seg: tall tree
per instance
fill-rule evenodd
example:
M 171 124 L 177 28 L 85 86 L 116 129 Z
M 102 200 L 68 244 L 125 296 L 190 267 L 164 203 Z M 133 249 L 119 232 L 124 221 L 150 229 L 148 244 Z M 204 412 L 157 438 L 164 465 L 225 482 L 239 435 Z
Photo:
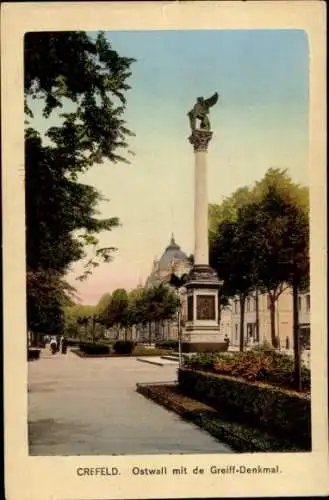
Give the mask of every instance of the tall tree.
M 287 287 L 292 284 L 291 271 L 292 255 L 298 255 L 299 263 L 297 267 L 301 272 L 301 276 L 305 277 L 307 273 L 308 261 L 308 193 L 306 188 L 295 185 L 285 171 L 270 169 L 262 181 L 256 184 L 254 191 L 254 201 L 247 206 L 243 223 L 245 231 L 251 235 L 254 248 L 254 266 L 256 274 L 256 280 L 259 290 L 268 294 L 271 325 L 271 338 L 273 346 L 277 346 L 278 341 L 276 335 L 275 319 L 276 303 L 280 296 Z
M 69 306 L 64 307 L 63 314 L 64 312 L 64 333 L 69 337 L 77 337 L 86 339 L 90 336 L 92 336 L 92 318 L 95 314 L 95 306 L 89 305 L 78 304 L 74 304 Z
M 27 291 L 29 299 L 27 305 L 27 313 L 30 320 L 28 326 L 32 334 L 32 345 L 36 345 L 38 341 L 38 335 L 40 332 L 50 335 L 58 334 L 64 329 L 64 309 L 72 305 L 73 301 L 72 287 L 67 284 L 58 273 L 50 273 L 46 271 L 39 270 L 37 271 L 28 271 L 27 276 Z
M 249 187 L 245 186 L 238 189 L 229 196 L 223 199 L 222 204 L 209 204 L 208 212 L 209 230 L 209 234 L 210 246 L 212 242 L 216 237 L 218 226 L 221 223 L 227 221 L 233 222 L 237 220 L 238 214 L 240 209 L 250 202 L 251 196 L 251 191 Z
M 161 321 L 173 318 L 178 310 L 180 303 L 175 292 L 166 284 L 162 283 L 159 284 L 147 289 L 144 292 L 142 304 L 144 316 L 148 323 L 149 327 L 149 341 L 151 344 L 152 338 L 152 324 L 158 326 Z
M 238 214 L 238 219 L 232 222 L 224 221 L 218 225 L 216 237 L 211 241 L 210 250 L 210 263 L 217 272 L 223 283 L 222 293 L 225 298 L 238 296 L 240 308 L 240 351 L 244 351 L 244 319 L 246 298 L 254 287 L 253 250 L 250 239 L 250 235 L 244 231 L 241 222 L 243 217 L 241 209 Z
M 127 317 L 128 307 L 129 301 L 127 291 L 124 289 L 116 289 L 112 294 L 111 300 L 108 305 L 107 309 L 103 312 L 102 317 L 102 322 L 108 327 L 112 327 L 116 328 L 119 334 L 120 329 L 124 328 L 126 333 L 127 323 Z
M 268 294 L 271 323 L 271 337 L 273 345 L 277 345 L 275 322 L 276 302 L 286 287 L 292 284 L 291 255 L 298 253 L 298 264 L 296 268 L 300 270 L 300 284 L 307 277 L 308 255 L 308 189 L 294 183 L 285 170 L 269 169 L 263 179 L 250 188 L 241 188 L 219 206 L 214 205 L 210 207 L 210 229 L 209 234 L 211 263 L 224 281 L 223 292 L 225 296 L 239 295 L 241 312 L 240 349 L 243 349 L 243 331 L 244 303 L 247 295 L 253 290 Z
M 96 313 L 100 318 L 107 311 L 110 305 L 112 299 L 112 295 L 110 293 L 106 293 L 102 295 L 97 304 L 95 308 Z
M 128 80 L 133 59 L 119 56 L 102 33 L 92 38 L 83 32 L 33 32 L 25 35 L 25 71 L 24 75 L 26 126 L 25 143 L 26 223 L 28 324 L 30 328 L 46 328 L 38 316 L 46 314 L 42 306 L 44 299 L 40 296 L 40 308 L 29 305 L 32 300 L 30 279 L 37 280 L 41 276 L 59 275 L 62 280 L 72 263 L 87 256 L 91 252 L 85 249 L 90 247 L 92 255 L 85 263 L 85 269 L 81 277 L 86 278 L 102 259 L 110 262 L 114 247 L 100 248 L 97 234 L 102 231 L 109 231 L 120 223 L 116 217 L 100 220 L 97 206 L 102 197 L 96 189 L 79 181 L 79 176 L 95 164 L 107 159 L 112 162 L 126 161 L 127 139 L 132 133 L 127 129 L 123 117 L 126 105 L 125 93 L 129 90 Z M 61 310 L 54 300 L 53 305 L 60 315 Z
M 293 333 L 294 355 L 294 381 L 295 389 L 300 392 L 302 390 L 301 377 L 301 351 L 299 329 L 299 316 L 298 295 L 300 291 L 303 291 L 309 287 L 309 226 L 308 213 L 294 199 L 286 200 L 286 210 L 289 221 L 290 228 L 286 236 L 288 241 L 286 242 L 287 250 L 284 264 L 287 266 L 287 279 L 292 288 L 293 318 Z

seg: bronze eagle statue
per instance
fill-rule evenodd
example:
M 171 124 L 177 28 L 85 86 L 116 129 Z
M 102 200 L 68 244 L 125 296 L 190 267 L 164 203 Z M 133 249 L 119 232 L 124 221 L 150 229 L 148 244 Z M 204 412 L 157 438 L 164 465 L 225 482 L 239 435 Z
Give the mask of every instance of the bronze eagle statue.
M 209 109 L 215 105 L 218 102 L 219 96 L 218 92 L 215 92 L 212 96 L 205 100 L 203 97 L 198 97 L 196 102 L 191 111 L 188 112 L 188 114 L 192 131 L 196 130 L 196 121 L 199 120 L 200 122 L 200 130 L 210 130 L 210 122 L 208 117 Z

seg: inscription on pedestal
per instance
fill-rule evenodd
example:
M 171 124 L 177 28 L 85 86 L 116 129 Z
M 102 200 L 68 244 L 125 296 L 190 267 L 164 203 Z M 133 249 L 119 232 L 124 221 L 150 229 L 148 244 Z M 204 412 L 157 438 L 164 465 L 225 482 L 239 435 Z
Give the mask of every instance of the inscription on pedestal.
M 187 317 L 188 321 L 193 321 L 193 295 L 189 295 L 187 299 Z
M 216 318 L 215 305 L 215 297 L 210 295 L 198 295 L 197 298 L 197 320 L 215 320 Z

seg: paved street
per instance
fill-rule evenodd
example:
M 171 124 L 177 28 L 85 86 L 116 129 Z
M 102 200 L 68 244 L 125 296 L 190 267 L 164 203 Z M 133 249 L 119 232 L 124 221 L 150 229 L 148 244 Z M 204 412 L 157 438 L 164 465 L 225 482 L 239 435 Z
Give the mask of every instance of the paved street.
M 114 358 L 82 359 L 70 352 L 65 356 L 59 354 L 52 356 L 45 351 L 39 361 L 29 362 L 29 421 L 30 455 L 87 455 L 181 453 L 223 453 L 231 452 L 230 448 L 218 442 L 208 434 L 192 424 L 183 421 L 174 414 L 146 399 L 135 391 L 136 382 L 165 382 L 175 380 L 177 365 L 170 363 L 163 366 L 158 366 L 136 361 L 136 358 Z

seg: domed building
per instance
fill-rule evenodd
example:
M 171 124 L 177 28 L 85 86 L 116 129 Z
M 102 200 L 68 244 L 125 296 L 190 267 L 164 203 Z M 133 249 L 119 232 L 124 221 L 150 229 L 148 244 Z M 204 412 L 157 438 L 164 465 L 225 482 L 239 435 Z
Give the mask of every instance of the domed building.
M 145 283 L 145 288 L 154 286 L 164 282 L 169 282 L 171 275 L 173 274 L 180 276 L 189 272 L 192 266 L 191 261 L 187 255 L 175 241 L 174 235 L 172 235 L 170 242 L 159 259 L 154 259 L 151 272 Z M 178 339 L 178 326 L 177 319 L 163 321 L 160 325 L 152 325 L 153 335 L 152 333 L 153 340 L 163 340 Z M 183 325 L 187 314 L 186 297 L 182 295 L 181 300 L 181 313 L 182 323 Z M 147 341 L 149 337 L 149 331 L 145 328 L 139 328 L 138 336 L 139 340 L 143 340 Z
M 169 244 L 160 258 L 153 261 L 153 265 L 151 273 L 146 282 L 146 287 L 153 286 L 165 281 L 169 281 L 171 274 L 175 274 L 179 276 L 189 272 L 191 268 L 191 263 L 187 255 L 182 251 L 180 246 L 175 241 L 174 235 L 172 235 L 171 240 Z

